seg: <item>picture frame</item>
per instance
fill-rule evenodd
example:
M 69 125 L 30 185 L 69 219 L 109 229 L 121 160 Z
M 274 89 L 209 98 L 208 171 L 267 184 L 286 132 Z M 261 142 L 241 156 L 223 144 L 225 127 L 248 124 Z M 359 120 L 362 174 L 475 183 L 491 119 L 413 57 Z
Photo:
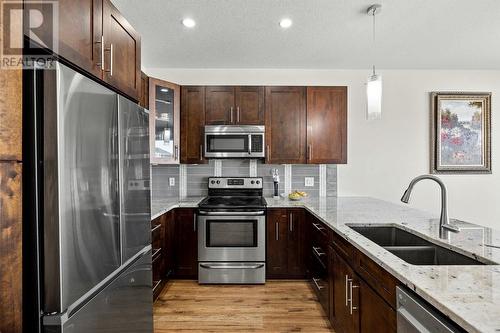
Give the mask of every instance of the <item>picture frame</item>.
M 431 105 L 430 172 L 434 174 L 491 174 L 492 170 L 491 161 L 491 92 L 431 92 Z

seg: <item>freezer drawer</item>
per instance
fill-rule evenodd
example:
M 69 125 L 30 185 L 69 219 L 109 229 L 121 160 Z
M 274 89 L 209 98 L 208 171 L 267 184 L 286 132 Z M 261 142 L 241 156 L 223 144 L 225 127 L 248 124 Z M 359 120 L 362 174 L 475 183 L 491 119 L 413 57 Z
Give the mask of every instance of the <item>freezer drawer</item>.
M 152 296 L 152 282 L 151 251 L 149 250 L 139 258 L 128 268 L 92 299 L 80 309 L 66 320 L 60 325 L 44 326 L 44 333 L 105 333 L 153 333 Z

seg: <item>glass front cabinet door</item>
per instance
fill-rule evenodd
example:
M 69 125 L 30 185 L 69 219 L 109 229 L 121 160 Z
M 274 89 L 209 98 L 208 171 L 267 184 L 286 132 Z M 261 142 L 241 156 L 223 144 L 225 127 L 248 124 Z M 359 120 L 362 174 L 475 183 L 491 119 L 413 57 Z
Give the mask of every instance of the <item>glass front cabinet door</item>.
M 151 160 L 151 164 L 178 164 L 180 160 L 179 158 L 180 154 L 179 150 L 180 136 L 180 86 L 169 82 L 153 78 L 149 78 L 149 98 L 150 116 Z

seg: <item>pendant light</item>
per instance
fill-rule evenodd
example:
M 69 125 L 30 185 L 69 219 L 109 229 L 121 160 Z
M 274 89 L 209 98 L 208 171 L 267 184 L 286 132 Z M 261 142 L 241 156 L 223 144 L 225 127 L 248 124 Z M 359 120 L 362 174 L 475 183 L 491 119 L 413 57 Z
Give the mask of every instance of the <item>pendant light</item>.
M 373 65 L 371 75 L 368 77 L 366 86 L 367 100 L 367 119 L 372 120 L 381 119 L 382 111 L 382 79 L 381 75 L 376 74 L 375 65 Z M 381 4 L 374 4 L 367 9 L 367 14 L 372 17 L 373 21 L 373 25 L 372 29 L 373 33 L 373 44 L 375 44 L 376 35 L 375 32 L 375 18 L 377 14 L 381 12 Z

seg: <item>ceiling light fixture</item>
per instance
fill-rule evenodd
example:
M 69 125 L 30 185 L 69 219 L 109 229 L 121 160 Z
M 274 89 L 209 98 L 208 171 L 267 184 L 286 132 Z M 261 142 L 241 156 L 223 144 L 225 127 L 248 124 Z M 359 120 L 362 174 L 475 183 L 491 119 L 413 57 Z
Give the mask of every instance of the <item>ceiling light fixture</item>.
M 185 27 L 190 28 L 192 28 L 196 26 L 196 23 L 193 19 L 189 18 L 184 18 L 182 21 L 182 23 Z
M 373 65 L 372 70 L 372 74 L 368 78 L 366 87 L 367 99 L 367 119 L 372 120 L 381 119 L 382 113 L 382 76 L 376 74 L 375 65 Z M 375 16 L 381 12 L 381 4 L 374 4 L 367 9 L 367 14 L 373 18 L 373 24 L 372 28 L 373 36 L 373 44 L 375 45 L 376 36 L 375 23 Z
M 283 18 L 279 23 L 280 27 L 284 29 L 286 29 L 292 26 L 292 20 L 288 18 Z
M 166 88 L 161 88 L 160 91 L 163 92 L 167 92 L 170 90 Z

